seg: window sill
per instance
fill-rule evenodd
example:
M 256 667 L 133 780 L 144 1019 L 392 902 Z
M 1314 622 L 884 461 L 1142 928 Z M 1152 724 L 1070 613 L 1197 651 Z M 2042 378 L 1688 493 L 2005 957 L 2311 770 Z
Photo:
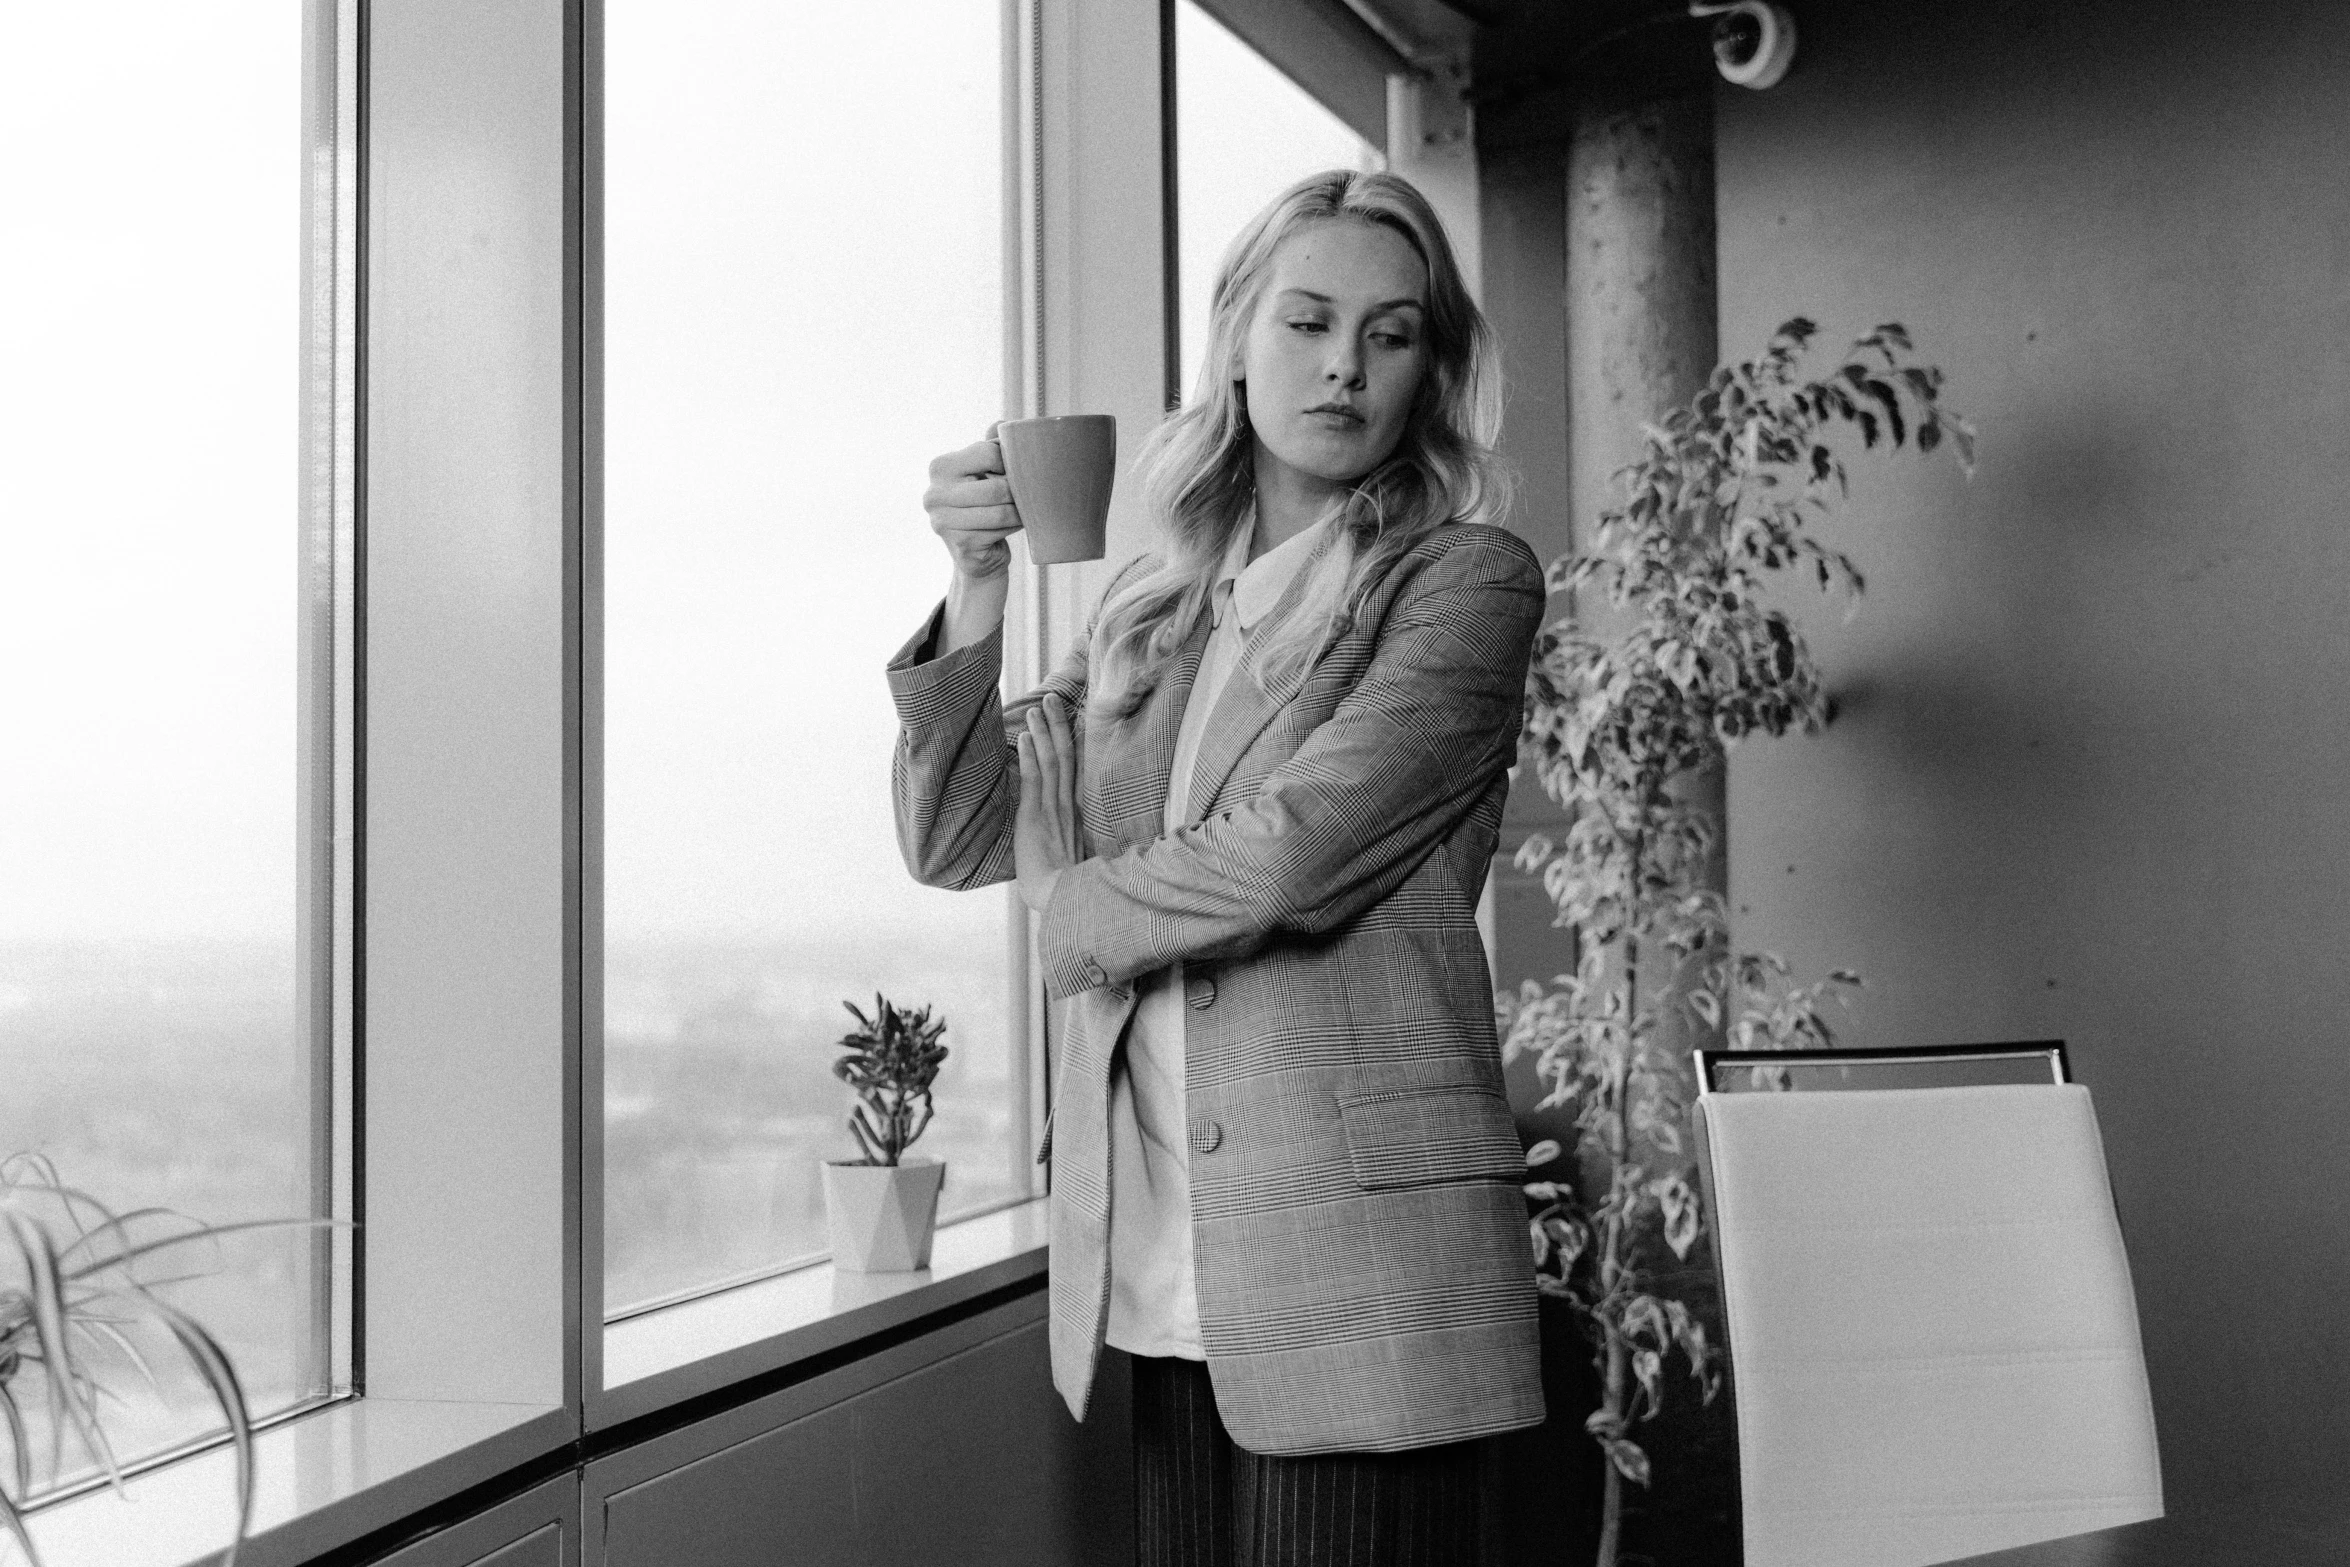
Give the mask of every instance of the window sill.
M 239 1567 L 290 1567 L 394 1524 L 564 1445 L 573 1434 L 566 1410 L 553 1406 L 365 1398 L 345 1401 L 262 1432 L 255 1438 L 255 1503 L 251 1534 Z M 184 1567 L 211 1560 L 234 1530 L 233 1454 L 224 1444 L 127 1480 L 125 1496 L 103 1488 L 42 1508 L 29 1525 L 47 1567 Z
M 864 1274 L 820 1264 L 656 1310 L 604 1328 L 604 1389 L 590 1400 L 588 1426 L 600 1431 L 844 1347 L 1045 1272 L 1049 1203 L 1039 1198 L 939 1228 L 929 1270 Z
M 865 1275 L 821 1264 L 651 1312 L 605 1329 L 606 1389 L 591 1401 L 590 1426 L 607 1429 L 897 1329 L 1045 1272 L 1048 1203 L 1040 1198 L 940 1228 L 928 1271 Z M 255 1439 L 255 1509 L 240 1567 L 292 1567 L 441 1506 L 460 1493 L 546 1458 L 576 1441 L 572 1417 L 562 1406 L 369 1398 L 344 1401 L 263 1431 Z M 133 1477 L 122 1496 L 103 1488 L 41 1507 L 28 1522 L 47 1567 L 187 1567 L 211 1562 L 233 1528 L 233 1456 L 224 1444 Z

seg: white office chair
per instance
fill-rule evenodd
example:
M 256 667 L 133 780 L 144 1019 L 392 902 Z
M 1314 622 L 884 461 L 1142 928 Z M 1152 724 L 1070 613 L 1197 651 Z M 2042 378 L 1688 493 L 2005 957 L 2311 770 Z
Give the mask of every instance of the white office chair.
M 2163 1515 L 2159 1462 L 2132 1287 L 2088 1090 L 2069 1082 L 2059 1045 L 1895 1052 L 1698 1052 L 1697 1127 L 1729 1335 L 1747 1567 L 1916 1567 Z

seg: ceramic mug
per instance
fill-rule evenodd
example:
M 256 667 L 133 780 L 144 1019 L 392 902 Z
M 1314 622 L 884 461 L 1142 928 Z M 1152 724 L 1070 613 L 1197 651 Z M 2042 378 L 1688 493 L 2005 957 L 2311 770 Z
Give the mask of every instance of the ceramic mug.
M 1027 537 L 1030 560 L 1041 565 L 1102 559 L 1106 552 L 1106 525 L 1116 465 L 1116 421 L 1111 414 L 1074 414 L 1000 422 L 996 435 L 1013 501 Z

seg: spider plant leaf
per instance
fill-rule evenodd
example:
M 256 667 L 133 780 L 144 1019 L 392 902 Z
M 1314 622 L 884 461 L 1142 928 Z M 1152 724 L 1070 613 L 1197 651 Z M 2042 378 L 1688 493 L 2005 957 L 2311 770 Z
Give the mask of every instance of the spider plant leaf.
M 65 1184 L 45 1157 L 29 1156 L 36 1160 L 44 1179 L 37 1181 L 18 1179 L 0 1180 L 0 1194 L 11 1199 L 27 1194 L 53 1198 L 79 1237 L 92 1227 L 84 1218 L 84 1209 L 102 1222 L 115 1217 L 107 1205 L 90 1193 Z
M 0 1494 L 0 1524 L 16 1542 L 24 1554 L 29 1567 L 41 1567 L 41 1559 L 27 1531 L 16 1505 L 5 1494 Z
M 25 1151 L 13 1154 L 0 1161 L 0 1189 L 24 1186 L 59 1186 L 61 1182 L 56 1166 L 47 1156 L 36 1151 Z M 28 1182 L 18 1172 L 21 1168 L 31 1168 L 40 1179 Z
M 128 1358 L 151 1390 L 160 1395 L 163 1390 L 149 1362 L 134 1342 L 115 1325 L 117 1320 L 82 1314 L 76 1320 L 76 1325 L 93 1338 L 103 1338 Z
M 157 1206 L 149 1206 L 118 1215 L 110 1213 L 104 1222 L 82 1230 L 76 1240 L 61 1253 L 61 1257 L 67 1258 L 110 1237 L 118 1237 L 127 1245 L 131 1239 L 131 1226 L 153 1220 L 176 1220 L 190 1226 L 190 1234 L 199 1233 L 207 1228 L 202 1222 L 178 1211 Z
M 229 1424 L 235 1455 L 237 1503 L 236 1533 L 222 1556 L 221 1567 L 234 1567 L 237 1554 L 249 1530 L 253 1506 L 252 1433 L 248 1405 L 230 1359 L 212 1335 L 189 1315 L 160 1300 L 153 1300 L 150 1307 L 174 1335 L 203 1376 L 217 1404 Z
M 31 1464 L 29 1442 L 22 1415 L 12 1391 L 5 1384 L 0 1384 L 0 1418 L 4 1418 L 11 1441 L 11 1469 L 15 1493 L 20 1499 L 29 1493 L 31 1485 Z
M 159 1237 L 133 1245 L 100 1261 L 82 1264 L 72 1275 L 77 1280 L 167 1248 L 241 1232 L 265 1229 L 343 1227 L 349 1222 L 325 1218 L 291 1218 L 287 1219 L 243 1221 Z
M 108 1478 L 110 1487 L 118 1494 L 125 1494 L 125 1486 L 116 1454 L 107 1435 L 99 1404 L 100 1398 L 111 1397 L 95 1379 L 76 1368 L 74 1392 L 87 1413 L 83 1437 L 85 1444 Z
M 177 1273 L 158 1278 L 142 1278 L 129 1282 L 127 1286 L 101 1285 L 92 1288 L 85 1298 L 93 1302 L 132 1291 L 142 1292 L 178 1284 L 198 1281 L 214 1276 L 212 1270 Z
M 69 1422 L 95 1456 L 100 1450 L 91 1413 L 83 1406 L 66 1326 L 66 1312 L 53 1242 L 46 1228 L 25 1214 L 10 1211 L 5 1217 L 27 1275 L 34 1333 L 41 1361 L 51 1428 L 51 1471 L 63 1466 L 63 1433 Z

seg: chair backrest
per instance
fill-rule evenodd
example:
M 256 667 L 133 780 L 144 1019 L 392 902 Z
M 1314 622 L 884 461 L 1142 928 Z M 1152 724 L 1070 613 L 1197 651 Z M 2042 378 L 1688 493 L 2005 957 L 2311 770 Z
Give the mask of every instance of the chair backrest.
M 1746 1567 L 1911 1567 L 2161 1516 L 2161 1481 L 2134 1298 L 2088 1090 L 2041 1075 L 2036 1081 L 1845 1092 L 1702 1092 L 1694 1115 L 1722 1285 L 1738 1432 Z M 1715 1059 L 1700 1065 L 1740 1078 L 1752 1063 Z

